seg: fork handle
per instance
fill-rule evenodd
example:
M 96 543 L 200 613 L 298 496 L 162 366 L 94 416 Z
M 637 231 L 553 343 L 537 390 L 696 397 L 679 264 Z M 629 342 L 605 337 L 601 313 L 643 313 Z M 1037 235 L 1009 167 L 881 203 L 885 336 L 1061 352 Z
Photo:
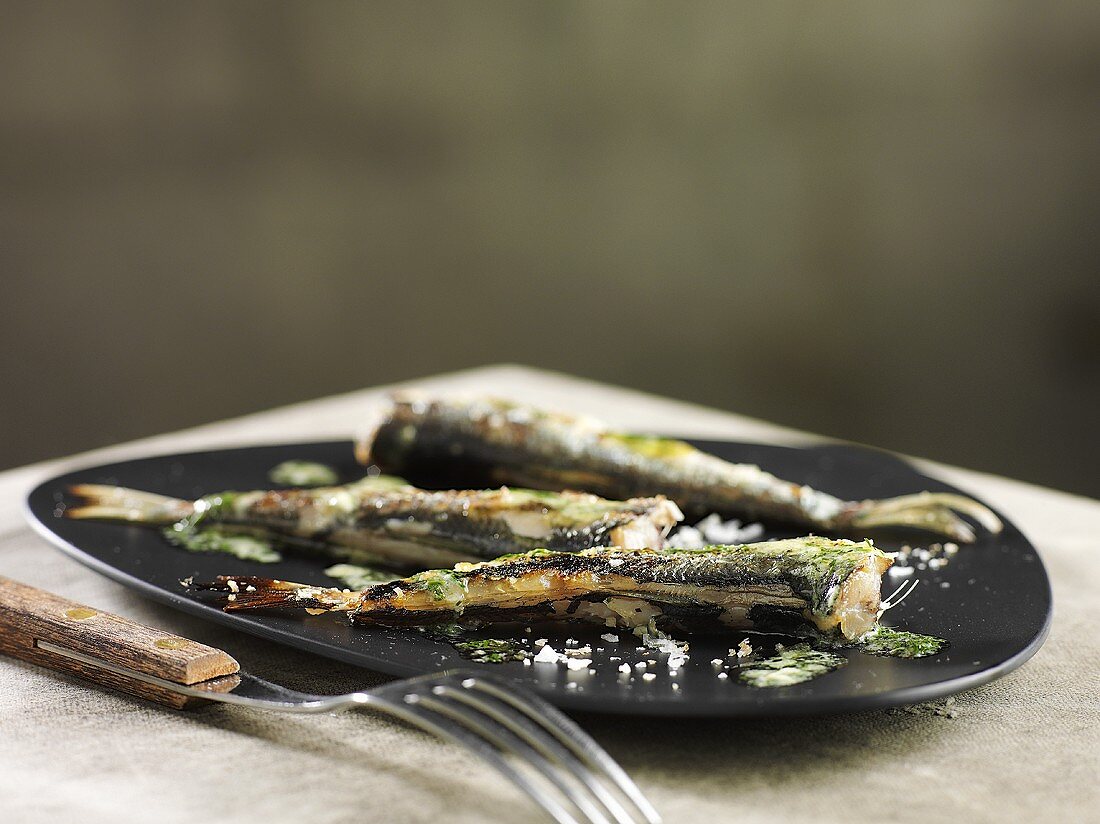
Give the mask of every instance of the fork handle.
M 239 671 L 239 664 L 225 652 L 118 616 L 82 605 L 49 592 L 0 576 L 0 652 L 33 663 L 69 673 L 168 706 L 179 709 L 201 700 L 177 694 L 164 687 L 151 684 L 73 659 L 39 646 L 43 642 L 101 660 L 112 665 L 182 685 L 200 686 L 213 691 L 226 691 L 236 686 L 237 678 L 225 678 Z

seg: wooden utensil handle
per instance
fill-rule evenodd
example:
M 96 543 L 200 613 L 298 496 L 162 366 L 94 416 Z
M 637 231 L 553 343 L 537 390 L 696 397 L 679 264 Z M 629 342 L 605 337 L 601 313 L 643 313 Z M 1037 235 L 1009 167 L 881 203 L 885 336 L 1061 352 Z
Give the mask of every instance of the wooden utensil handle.
M 72 673 L 96 682 L 175 708 L 181 708 L 201 700 L 192 698 L 67 657 L 39 646 L 43 642 L 102 660 L 110 664 L 179 684 L 199 686 L 210 691 L 225 691 L 233 688 L 238 680 L 232 675 L 240 670 L 238 663 L 225 652 L 127 619 L 73 602 L 56 595 L 0 576 L 0 652 L 40 665 Z

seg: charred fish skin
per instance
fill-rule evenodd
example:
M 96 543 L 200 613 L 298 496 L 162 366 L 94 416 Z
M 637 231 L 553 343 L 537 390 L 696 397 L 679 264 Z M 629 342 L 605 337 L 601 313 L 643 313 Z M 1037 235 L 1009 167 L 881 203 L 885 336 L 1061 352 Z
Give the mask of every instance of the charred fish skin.
M 386 471 L 421 473 L 424 465 L 437 467 L 441 461 L 466 464 L 478 479 L 494 483 L 519 483 L 536 488 L 572 488 L 589 490 L 602 495 L 621 489 L 658 488 L 694 516 L 715 511 L 723 514 L 770 515 L 796 521 L 803 515 L 796 496 L 797 485 L 785 483 L 754 466 L 728 464 L 679 441 L 609 432 L 595 421 L 563 415 L 491 398 L 466 400 L 424 399 L 395 395 L 391 415 L 356 450 L 361 462 L 373 462 Z M 824 517 L 836 517 L 844 502 L 823 495 L 820 508 Z
M 66 515 L 77 518 L 110 518 L 151 523 L 179 523 L 186 527 L 216 525 L 309 542 L 316 546 L 332 545 L 398 564 L 424 567 L 495 557 L 503 551 L 522 552 L 541 547 L 572 552 L 598 545 L 617 544 L 640 546 L 662 543 L 664 533 L 682 517 L 675 505 L 662 497 L 613 501 L 582 493 L 553 493 L 519 489 L 424 491 L 391 476 L 372 476 L 341 487 L 217 493 L 191 503 L 113 487 L 76 487 L 73 491 L 90 501 L 88 505 L 69 510 Z
M 836 532 L 857 532 L 886 527 L 912 527 L 943 534 L 967 543 L 975 539 L 974 529 L 956 513 L 970 515 L 991 532 L 1001 531 L 1000 521 L 989 509 L 962 495 L 926 492 L 887 500 L 847 501 L 811 487 L 783 480 L 752 464 L 734 464 L 703 452 L 680 440 L 614 432 L 592 419 L 579 418 L 493 398 L 429 398 L 407 393 L 395 395 L 386 417 L 356 442 L 359 461 L 413 477 L 465 477 L 489 483 L 514 483 L 542 489 L 582 489 L 613 498 L 665 494 L 692 516 L 712 513 L 770 519 Z
M 432 570 L 366 591 L 352 616 L 357 623 L 423 622 L 426 613 L 438 613 L 445 621 L 458 614 L 489 620 L 518 620 L 534 617 L 594 620 L 627 628 L 643 626 L 651 619 L 690 629 L 700 624 L 721 625 L 729 629 L 761 629 L 753 611 L 765 607 L 770 622 L 778 610 L 811 634 L 846 639 L 862 636 L 873 627 L 879 614 L 881 578 L 892 559 L 868 542 L 835 541 L 811 537 L 736 546 L 716 546 L 700 550 L 626 550 L 618 548 L 594 548 L 573 555 L 541 550 L 474 564 L 460 564 L 452 570 Z M 519 614 L 506 619 L 509 610 Z
M 880 579 L 892 559 L 868 542 L 835 541 L 812 537 L 737 546 L 717 546 L 702 550 L 667 550 L 596 548 L 574 554 L 539 550 L 472 564 L 460 564 L 451 569 L 430 570 L 357 593 L 249 579 L 252 592 L 237 594 L 225 608 L 233 610 L 278 606 L 349 610 L 355 623 L 400 626 L 450 622 L 462 617 L 490 622 L 538 619 L 589 621 L 622 628 L 666 627 L 769 631 L 776 614 L 784 615 L 789 632 L 845 642 L 863 636 L 875 626 L 880 610 Z
M 235 521 L 301 535 L 315 540 L 367 546 L 376 536 L 457 551 L 467 556 L 490 558 L 504 552 L 522 552 L 541 547 L 570 552 L 612 542 L 612 537 L 637 540 L 628 536 L 635 530 L 657 539 L 682 517 L 674 505 L 662 497 L 613 501 L 582 493 L 553 493 L 520 489 L 424 491 L 385 476 L 369 478 L 346 487 L 315 490 L 292 490 L 237 495 L 232 508 Z

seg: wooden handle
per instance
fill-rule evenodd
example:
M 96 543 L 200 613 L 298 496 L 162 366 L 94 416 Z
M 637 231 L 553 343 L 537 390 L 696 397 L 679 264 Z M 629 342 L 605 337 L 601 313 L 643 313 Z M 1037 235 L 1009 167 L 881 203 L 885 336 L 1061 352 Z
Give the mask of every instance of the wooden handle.
M 39 589 L 0 576 L 0 652 L 37 664 L 63 671 L 178 709 L 202 701 L 67 657 L 39 646 L 43 642 L 102 660 L 113 665 L 176 683 L 198 687 L 208 691 L 229 691 L 237 685 L 238 663 L 225 652 L 121 617 L 84 606 Z

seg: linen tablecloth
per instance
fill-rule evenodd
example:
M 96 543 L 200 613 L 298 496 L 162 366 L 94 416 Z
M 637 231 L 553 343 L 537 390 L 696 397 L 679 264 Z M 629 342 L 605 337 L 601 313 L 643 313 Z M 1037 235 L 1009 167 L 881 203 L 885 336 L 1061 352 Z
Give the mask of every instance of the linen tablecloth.
M 1100 642 L 1090 622 L 1100 609 L 1100 503 L 989 475 L 921 462 L 922 468 L 991 502 L 1015 521 L 1038 548 L 1054 583 L 1055 619 L 1047 644 L 1029 663 L 1001 680 L 957 696 L 955 702 L 831 717 L 760 720 L 663 720 L 581 715 L 580 720 L 638 782 L 669 822 L 875 821 L 1100 821 Z M 0 657 L 0 822 L 187 823 L 209 820 L 241 822 L 482 822 L 539 820 L 539 812 L 516 791 L 462 751 L 387 719 L 362 712 L 291 718 L 218 705 L 193 712 L 173 712 L 10 659 Z M 207 447 L 347 437 L 391 387 L 320 400 L 0 474 L 0 574 L 226 649 L 248 670 L 292 687 L 328 693 L 381 683 L 386 677 L 289 649 L 205 622 L 156 604 L 74 562 L 31 532 L 20 509 L 30 486 L 65 466 Z M 598 416 L 625 429 L 705 437 L 799 443 L 808 436 L 735 415 L 523 367 L 497 366 L 411 382 L 426 389 L 486 392 Z

